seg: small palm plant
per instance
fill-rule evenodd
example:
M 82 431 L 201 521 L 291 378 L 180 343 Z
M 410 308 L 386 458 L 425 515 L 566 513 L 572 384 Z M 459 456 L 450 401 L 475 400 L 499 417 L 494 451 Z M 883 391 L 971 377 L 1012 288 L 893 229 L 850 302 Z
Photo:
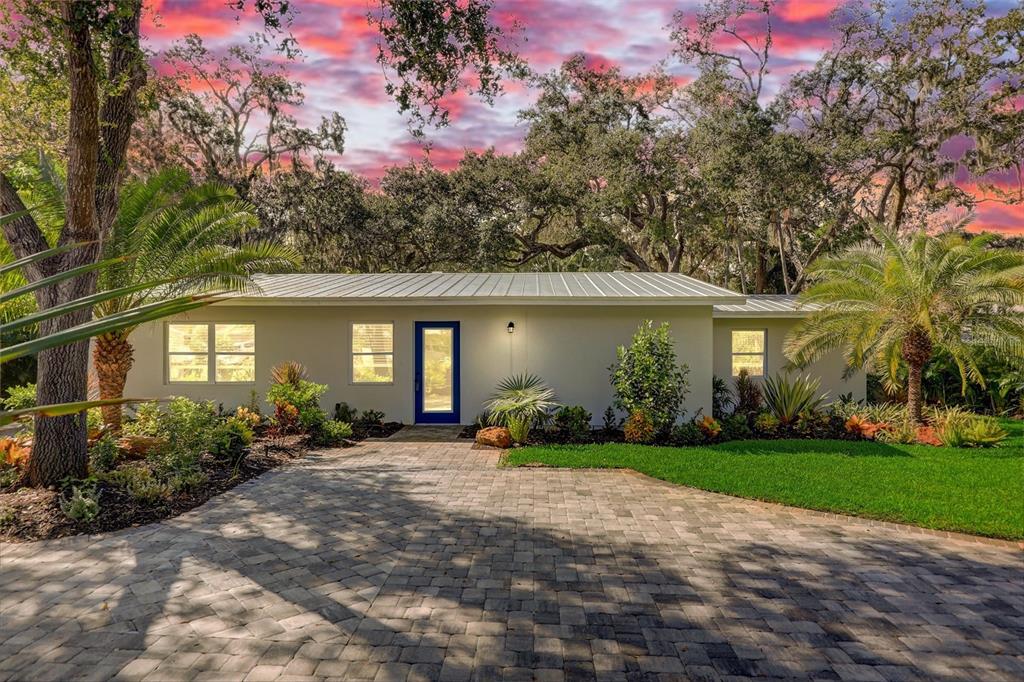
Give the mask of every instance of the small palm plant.
M 922 423 L 922 371 L 937 350 L 944 350 L 959 367 L 964 392 L 968 381 L 986 385 L 978 362 L 984 349 L 993 349 L 1012 359 L 1024 362 L 1024 318 L 1015 307 L 1024 304 L 1024 251 L 993 246 L 994 234 L 966 238 L 957 232 L 967 224 L 963 221 L 947 233 L 932 234 L 922 231 L 905 240 L 880 228 L 876 232 L 877 243 L 866 243 L 818 261 L 811 268 L 813 283 L 800 298 L 803 302 L 818 305 L 818 309 L 798 324 L 786 339 L 785 354 L 800 367 L 834 350 L 843 350 L 848 365 L 853 368 L 867 367 L 885 375 L 889 390 L 896 390 L 902 367 L 907 369 L 907 409 L 913 423 Z
M 535 423 L 546 416 L 551 409 L 558 406 L 553 390 L 547 386 L 541 378 L 532 374 L 520 374 L 503 379 L 498 385 L 496 391 L 486 405 L 489 413 L 488 420 L 492 425 L 499 425 L 507 427 L 514 442 L 523 444 L 527 440 L 530 430 Z

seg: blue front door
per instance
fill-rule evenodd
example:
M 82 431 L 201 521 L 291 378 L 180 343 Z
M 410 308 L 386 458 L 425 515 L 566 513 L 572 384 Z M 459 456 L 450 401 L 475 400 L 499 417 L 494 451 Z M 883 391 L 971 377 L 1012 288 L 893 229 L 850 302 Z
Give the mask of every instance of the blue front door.
M 460 346 L 458 322 L 415 322 L 415 419 L 417 423 L 460 424 Z

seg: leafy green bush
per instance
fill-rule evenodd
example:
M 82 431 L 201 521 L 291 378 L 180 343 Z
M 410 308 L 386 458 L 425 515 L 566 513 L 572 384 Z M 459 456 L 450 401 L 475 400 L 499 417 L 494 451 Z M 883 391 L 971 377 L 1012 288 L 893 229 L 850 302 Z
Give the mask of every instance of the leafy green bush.
M 678 364 L 667 322 L 654 329 L 652 321 L 646 319 L 637 329 L 629 347 L 621 346 L 617 347 L 617 363 L 611 367 L 611 382 L 615 391 L 617 407 L 631 416 L 641 410 L 650 420 L 656 432 L 667 431 L 683 412 L 682 403 L 689 391 L 687 377 L 688 367 Z
M 721 420 L 721 432 L 720 436 L 722 440 L 742 440 L 752 437 L 752 431 L 748 424 L 746 416 L 738 414 L 735 414 Z
M 310 438 L 313 445 L 326 447 L 339 445 L 346 439 L 352 437 L 353 433 L 352 424 L 336 420 L 324 420 L 315 431 L 310 433 Z
M 168 445 L 166 450 L 155 454 L 162 469 L 178 473 L 197 468 L 200 455 L 209 449 L 211 435 L 218 422 L 217 410 L 212 401 L 196 402 L 183 397 L 176 397 L 170 401 L 160 420 L 159 435 L 167 439 Z
M 139 404 L 135 407 L 135 413 L 133 418 L 129 420 L 123 425 L 122 429 L 125 434 L 152 437 L 161 436 L 161 429 L 162 413 L 158 402 L 153 401 Z
M 120 454 L 116 441 L 111 435 L 107 434 L 95 442 L 89 449 L 89 471 L 93 474 L 109 471 L 115 466 Z
M 335 404 L 334 413 L 334 420 L 347 423 L 351 424 L 358 419 L 359 414 L 357 409 L 349 406 L 347 402 L 340 402 Z
M 536 375 L 520 374 L 503 379 L 486 405 L 489 412 L 489 420 L 492 425 L 506 426 L 509 430 L 513 441 L 517 443 L 525 443 L 533 425 L 546 416 L 549 409 L 557 405 L 554 392 Z
M 363 426 L 378 426 L 383 424 L 385 417 L 384 411 L 368 409 L 369 410 L 364 410 L 356 421 Z
M 762 412 L 754 419 L 754 433 L 760 437 L 771 438 L 777 436 L 780 426 L 780 422 L 774 415 L 768 412 Z
M 21 386 L 13 386 L 8 388 L 8 396 L 2 400 L 4 410 L 11 411 L 31 408 L 36 406 L 36 383 L 29 383 Z
M 248 446 L 252 443 L 254 435 L 252 430 L 246 422 L 236 417 L 232 417 L 225 420 L 212 429 L 210 436 L 209 451 L 214 458 L 227 464 L 232 467 L 237 467 L 245 458 Z
M 173 492 L 194 491 L 206 484 L 208 477 L 206 473 L 197 469 L 191 469 L 178 472 L 171 476 L 167 481 L 167 485 Z
M 165 499 L 170 495 L 171 489 L 168 484 L 159 480 L 148 468 L 140 466 L 123 467 L 101 475 L 101 479 L 113 486 L 122 488 L 137 502 L 144 505 L 150 505 Z
M 736 400 L 736 408 L 734 412 L 741 415 L 748 416 L 753 415 L 761 411 L 763 404 L 763 398 L 761 390 L 757 383 L 750 376 L 748 370 L 742 368 L 734 381 Z
M 59 504 L 64 514 L 74 521 L 81 523 L 90 523 L 99 515 L 100 509 L 97 490 L 94 484 L 83 483 L 79 485 L 73 485 L 69 499 L 60 499 Z
M 267 402 L 275 406 L 275 417 L 280 416 L 281 406 L 290 405 L 298 411 L 298 424 L 304 430 L 314 428 L 327 417 L 320 406 L 320 400 L 323 394 L 328 390 L 328 386 L 324 384 L 319 384 L 300 378 L 296 383 L 277 383 L 270 386 L 267 395 Z
M 776 375 L 775 378 L 765 376 L 764 385 L 764 402 L 767 409 L 783 426 L 793 425 L 801 414 L 817 411 L 825 400 L 825 396 L 818 394 L 821 381 L 808 375 L 791 378 L 787 375 Z
M 683 447 L 696 446 L 703 445 L 706 441 L 706 437 L 704 433 L 694 421 L 686 421 L 673 427 L 670 437 L 670 441 L 673 445 Z
M 588 438 L 591 430 L 590 423 L 593 415 L 582 406 L 564 406 L 555 411 L 554 425 L 562 437 L 572 442 L 582 442 Z

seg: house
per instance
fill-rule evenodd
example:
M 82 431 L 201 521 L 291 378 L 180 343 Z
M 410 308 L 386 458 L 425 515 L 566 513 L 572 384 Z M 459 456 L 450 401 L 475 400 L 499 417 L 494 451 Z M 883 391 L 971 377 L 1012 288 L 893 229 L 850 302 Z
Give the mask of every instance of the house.
M 273 365 L 292 359 L 305 365 L 312 380 L 331 385 L 323 406 L 330 412 L 336 402 L 383 411 L 389 419 L 412 423 L 469 423 L 479 414 L 500 378 L 523 371 L 540 375 L 566 404 L 584 405 L 598 421 L 613 397 L 608 375 L 619 345 L 628 344 L 640 321 L 669 322 L 679 361 L 689 366 L 690 391 L 685 406 L 689 414 L 710 413 L 713 374 L 727 379 L 746 367 L 753 376 L 773 375 L 787 365 L 781 349 L 785 334 L 806 311 L 799 310 L 792 296 L 745 296 L 683 275 L 659 273 L 578 273 L 281 274 L 257 276 L 258 293 L 238 294 L 178 317 L 144 325 L 131 334 L 136 356 L 124 395 L 150 397 L 177 395 L 216 401 L 228 409 L 249 402 L 252 391 L 264 395 Z M 863 399 L 866 390 L 863 373 L 846 378 L 841 356 L 825 358 L 808 369 L 834 398 L 846 392 Z

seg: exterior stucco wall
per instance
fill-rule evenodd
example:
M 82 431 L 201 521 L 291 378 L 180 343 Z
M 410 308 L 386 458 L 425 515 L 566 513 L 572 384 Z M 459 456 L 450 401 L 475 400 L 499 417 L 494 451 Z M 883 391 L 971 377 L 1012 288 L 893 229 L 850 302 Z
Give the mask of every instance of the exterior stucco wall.
M 543 376 L 564 404 L 579 404 L 591 411 L 596 424 L 612 399 L 608 368 L 614 362 L 616 346 L 628 343 L 640 320 L 669 321 L 680 363 L 689 364 L 690 392 L 685 406 L 691 416 L 700 408 L 710 413 L 713 332 L 710 306 L 483 306 L 215 306 L 191 312 L 174 319 L 202 322 L 254 323 L 256 328 L 256 382 L 252 384 L 167 384 L 166 377 L 165 320 L 144 325 L 134 332 L 135 364 L 129 375 L 125 395 L 147 397 L 177 395 L 223 403 L 225 409 L 248 402 L 251 389 L 265 396 L 271 367 L 291 359 L 305 364 L 312 380 L 330 385 L 322 406 L 330 412 L 340 400 L 360 409 L 382 409 L 389 419 L 411 423 L 414 418 L 414 322 L 419 321 L 459 321 L 461 337 L 461 422 L 470 423 L 481 410 L 498 380 L 512 373 L 529 372 Z M 394 323 L 394 384 L 373 386 L 351 384 L 351 322 L 390 321 Z M 516 323 L 513 335 L 505 331 L 508 321 Z
M 799 321 L 794 318 L 715 318 L 714 323 L 714 375 L 726 379 L 731 389 L 734 383 L 731 374 L 731 330 L 766 330 L 766 361 L 765 374 L 772 376 L 785 370 L 787 362 L 782 350 L 784 339 L 789 330 Z M 806 368 L 803 372 L 821 379 L 821 392 L 827 392 L 830 399 L 837 399 L 841 394 L 852 393 L 855 400 L 864 399 L 866 394 L 866 378 L 863 372 L 857 372 L 846 379 L 843 378 L 845 363 L 840 353 L 832 353 Z

